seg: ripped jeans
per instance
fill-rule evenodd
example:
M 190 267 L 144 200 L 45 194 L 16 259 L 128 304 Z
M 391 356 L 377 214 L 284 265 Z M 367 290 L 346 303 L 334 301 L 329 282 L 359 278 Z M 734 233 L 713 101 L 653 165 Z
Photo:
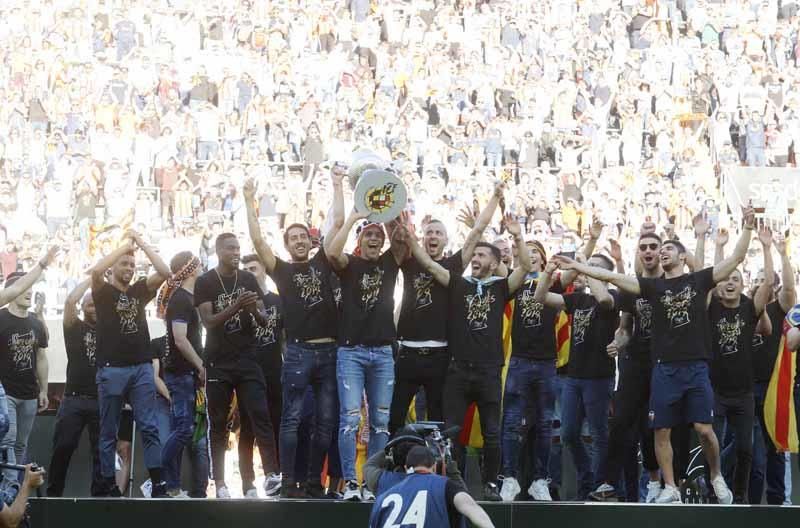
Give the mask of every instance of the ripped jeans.
M 389 414 L 394 386 L 394 364 L 392 346 L 377 346 L 379 347 L 355 346 L 339 347 L 337 359 L 337 379 L 340 408 L 339 450 L 344 480 L 356 480 L 356 437 L 360 424 L 362 395 L 365 391 L 369 413 L 369 432 L 368 457 L 383 450 L 388 440 L 388 430 Z

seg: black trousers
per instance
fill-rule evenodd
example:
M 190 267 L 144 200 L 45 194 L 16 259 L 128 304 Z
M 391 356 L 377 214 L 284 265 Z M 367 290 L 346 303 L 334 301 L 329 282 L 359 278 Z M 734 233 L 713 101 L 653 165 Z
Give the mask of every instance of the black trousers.
M 241 421 L 249 420 L 258 446 L 265 474 L 279 472 L 274 428 L 269 416 L 264 377 L 258 364 L 254 361 L 240 360 L 236 366 L 221 368 L 209 365 L 206 384 L 207 404 L 210 432 L 211 475 L 215 481 L 224 481 L 224 458 L 230 432 L 228 428 L 228 418 L 231 408 L 231 403 L 234 389 L 245 411 L 246 417 Z
M 738 395 L 728 396 L 715 393 L 714 418 L 713 428 L 720 444 L 721 460 L 725 460 L 723 446 L 725 436 L 729 427 L 733 431 L 735 445 L 735 467 L 732 490 L 735 503 L 740 504 L 749 503 L 749 485 L 753 448 L 753 427 L 755 414 L 754 403 L 754 396 L 752 392 Z
M 103 482 L 100 469 L 98 439 L 99 441 L 99 409 L 97 397 L 91 398 L 65 394 L 58 411 L 54 431 L 52 456 L 48 474 L 48 482 L 47 493 L 48 497 L 59 497 L 63 495 L 68 467 L 72 456 L 79 443 L 84 428 L 88 428 L 92 454 L 93 470 L 92 474 L 91 495 L 96 496 L 103 494 Z
M 497 366 L 454 360 L 449 366 L 445 383 L 444 397 L 445 427 L 464 426 L 464 418 L 469 405 L 473 402 L 477 404 L 484 443 L 483 452 L 483 483 L 496 482 L 500 469 L 500 429 L 502 386 L 501 379 L 502 366 Z M 465 447 L 456 441 L 454 455 L 463 473 L 465 460 Z
M 653 430 L 649 427 L 648 420 L 651 377 L 651 366 L 648 359 L 628 356 L 621 357 L 619 382 L 614 396 L 613 415 L 609 424 L 609 437 L 607 461 L 607 471 L 608 479 L 619 490 L 618 479 L 630 460 L 632 452 L 634 460 L 636 455 L 636 446 L 640 441 L 643 458 L 643 467 L 647 470 L 658 470 L 658 465 L 655 454 Z M 628 498 L 638 498 L 638 476 L 633 490 L 629 490 Z M 626 481 L 626 490 L 633 483 Z
M 400 345 L 395 364 L 395 386 L 390 411 L 389 431 L 391 435 L 405 424 L 408 409 L 411 402 L 420 387 L 424 387 L 427 410 L 427 419 L 431 421 L 443 421 L 443 394 L 446 374 L 450 359 L 446 347 L 428 347 L 420 348 L 408 347 Z
M 276 446 L 279 446 L 279 427 L 274 426 L 281 423 L 282 393 L 281 382 L 282 360 L 278 354 L 277 356 L 260 362 L 261 370 L 266 383 L 266 392 L 268 411 L 274 434 Z M 246 419 L 247 413 L 242 404 L 242 400 L 238 399 L 239 412 L 241 424 L 238 446 L 239 468 L 243 487 L 245 492 L 252 487 L 255 477 L 253 466 L 253 451 L 256 440 L 250 420 Z

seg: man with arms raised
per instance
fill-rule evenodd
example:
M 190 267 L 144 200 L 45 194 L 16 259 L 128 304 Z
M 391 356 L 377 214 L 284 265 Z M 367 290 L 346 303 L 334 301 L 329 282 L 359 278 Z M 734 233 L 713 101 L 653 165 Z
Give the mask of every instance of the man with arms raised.
M 713 267 L 688 274 L 684 273 L 687 251 L 678 240 L 668 240 L 662 244 L 659 254 L 664 275 L 658 278 L 632 277 L 580 264 L 563 257 L 556 257 L 561 269 L 573 269 L 597 279 L 612 283 L 622 290 L 646 298 L 653 308 L 652 357 L 655 361 L 652 378 L 649 419 L 655 431 L 655 449 L 665 486 L 655 501 L 659 503 L 680 502 L 680 494 L 675 481 L 672 463 L 673 453 L 670 436 L 672 428 L 683 423 L 693 423 L 709 465 L 713 488 L 720 503 L 731 504 L 733 497 L 720 472 L 719 442 L 712 428 L 714 399 L 709 376 L 710 342 L 710 326 L 706 306 L 708 294 L 717 283 L 728 277 L 745 258 L 754 226 L 755 215 L 751 207 L 743 211 L 744 228 L 733 254 Z

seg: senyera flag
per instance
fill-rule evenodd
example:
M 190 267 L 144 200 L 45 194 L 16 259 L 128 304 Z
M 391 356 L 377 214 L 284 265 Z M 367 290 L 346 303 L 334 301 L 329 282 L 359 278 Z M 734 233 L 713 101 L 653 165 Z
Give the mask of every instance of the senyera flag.
M 768 387 L 764 404 L 764 419 L 767 430 L 778 452 L 798 453 L 798 438 L 793 391 L 796 373 L 795 357 L 787 345 L 787 332 L 794 326 L 785 319 L 782 324 L 782 334 L 776 360 Z

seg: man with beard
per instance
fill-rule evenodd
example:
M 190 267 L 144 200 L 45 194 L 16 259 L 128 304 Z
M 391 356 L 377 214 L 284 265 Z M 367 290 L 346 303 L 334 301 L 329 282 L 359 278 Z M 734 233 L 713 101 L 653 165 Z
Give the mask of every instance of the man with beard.
M 548 292 L 553 272 L 557 269 L 558 260 L 551 260 L 547 265 L 535 291 L 534 300 L 557 310 L 563 310 L 572 316 L 570 351 L 570 359 L 561 399 L 561 442 L 571 451 L 579 480 L 578 499 L 585 499 L 597 481 L 603 482 L 606 476 L 606 460 L 608 445 L 608 415 L 615 370 L 615 365 L 607 350 L 618 323 L 618 301 L 616 292 L 609 292 L 603 283 L 587 276 L 585 283 L 579 281 L 574 293 L 561 295 Z M 607 257 L 597 254 L 589 259 L 588 267 L 599 267 L 609 271 L 614 269 L 614 263 Z M 591 458 L 587 453 L 580 434 L 584 418 L 588 421 L 589 429 L 593 441 Z M 591 293 L 584 292 L 587 284 Z
M 641 296 L 649 301 L 653 309 L 652 356 L 656 363 L 652 374 L 649 420 L 654 431 L 656 455 L 665 485 L 655 502 L 660 503 L 680 502 L 680 493 L 676 485 L 672 464 L 673 454 L 670 436 L 672 428 L 683 423 L 692 423 L 698 435 L 709 466 L 714 491 L 720 503 L 731 504 L 733 497 L 720 472 L 719 442 L 712 428 L 713 410 L 713 393 L 710 382 L 708 361 L 710 357 L 710 327 L 706 305 L 707 296 L 717 283 L 728 277 L 745 258 L 754 226 L 755 214 L 752 208 L 743 209 L 744 228 L 732 256 L 709 268 L 688 274 L 684 272 L 688 252 L 678 240 L 665 241 L 661 246 L 659 254 L 664 275 L 658 278 L 632 277 L 580 264 L 563 257 L 557 257 L 561 269 L 573 269 L 597 279 L 612 283 L 624 291 Z
M 249 230 L 254 247 L 266 272 L 276 284 L 282 304 L 287 345 L 284 354 L 281 378 L 282 386 L 282 409 L 279 438 L 280 465 L 284 469 L 282 495 L 295 488 L 292 468 L 296 467 L 298 443 L 298 432 L 307 390 L 310 386 L 314 393 L 313 443 L 305 492 L 313 498 L 322 498 L 326 495 L 320 479 L 325 458 L 328 453 L 338 420 L 337 365 L 337 329 L 338 313 L 333 294 L 331 266 L 324 246 L 311 258 L 312 240 L 308 227 L 302 224 L 291 224 L 284 232 L 284 246 L 290 257 L 289 263 L 277 257 L 262 236 L 255 205 L 255 184 L 248 180 L 244 188 Z M 341 226 L 337 220 L 343 215 L 342 179 L 345 173 L 337 168 L 331 173 L 334 190 L 334 230 Z M 332 237 L 327 236 L 324 241 L 327 247 Z
M 337 363 L 339 406 L 339 447 L 345 484 L 344 499 L 358 501 L 372 496 L 365 487 L 363 496 L 356 478 L 356 437 L 361 415 L 362 394 L 365 388 L 369 412 L 370 438 L 368 448 L 368 457 L 383 449 L 388 439 L 388 424 L 394 384 L 394 365 L 392 344 L 396 338 L 394 319 L 394 292 L 400 265 L 408 252 L 402 237 L 406 230 L 394 229 L 391 248 L 381 254 L 386 236 L 382 225 L 365 221 L 357 229 L 357 246 L 354 254 L 346 255 L 343 250 L 349 234 L 357 220 L 365 219 L 366 215 L 353 211 L 328 245 L 328 259 L 341 280 L 342 306 Z
M 520 266 L 505 279 L 496 275 L 502 256 L 497 247 L 484 242 L 477 243 L 471 258 L 471 276 L 464 277 L 445 268 L 434 260 L 412 237 L 407 235 L 413 255 L 438 283 L 449 288 L 449 331 L 448 340 L 452 359 L 445 382 L 444 398 L 446 427 L 461 426 L 468 406 L 473 402 L 477 404 L 484 442 L 484 499 L 492 501 L 501 501 L 496 481 L 499 473 L 501 460 L 500 439 L 500 409 L 502 393 L 501 373 L 504 360 L 502 345 L 503 314 L 506 302 L 522 285 L 525 278 L 532 268 L 530 257 L 527 251 L 520 252 Z M 508 214 L 505 218 L 505 226 L 521 248 L 524 244 L 519 223 Z M 464 447 L 457 444 L 455 454 L 460 465 L 464 465 Z
M 768 229 L 761 229 L 758 235 L 763 251 L 765 280 L 758 288 L 752 300 L 742 294 L 744 287 L 742 273 L 737 269 L 717 285 L 716 292 L 712 293 L 708 308 L 711 331 L 712 358 L 711 365 L 711 380 L 714 391 L 714 431 L 718 438 L 725 438 L 728 425 L 732 428 L 736 452 L 736 466 L 733 483 L 734 503 L 742 504 L 749 500 L 748 489 L 752 457 L 754 411 L 752 349 L 755 331 L 770 295 L 774 276 L 771 253 L 772 232 Z
M 127 400 L 133 408 L 134 418 L 143 438 L 145 463 L 153 485 L 152 497 L 166 497 L 166 484 L 162 477 L 161 445 L 159 439 L 154 404 L 156 393 L 145 306 L 155 295 L 159 287 L 170 275 L 169 269 L 153 248 L 146 244 L 138 233 L 129 230 L 120 247 L 99 261 L 90 271 L 92 282 L 92 296 L 96 309 L 97 349 L 97 376 L 100 417 L 100 461 L 103 480 L 103 495 L 122 496 L 115 482 L 115 458 L 118 427 L 123 404 Z M 155 273 L 132 284 L 136 265 L 134 252 L 136 246 L 142 249 L 155 269 Z M 110 274 L 106 280 L 106 273 L 110 268 Z
M 96 314 L 94 302 L 91 295 L 87 291 L 91 284 L 91 279 L 87 279 L 78 285 L 67 297 L 64 308 L 63 321 L 64 342 L 68 361 L 67 366 L 64 396 L 57 414 L 53 438 L 53 451 L 48 476 L 47 496 L 52 497 L 60 497 L 63 493 L 67 471 L 72 454 L 78 446 L 84 428 L 88 428 L 93 462 L 93 477 L 91 489 L 92 497 L 102 492 L 98 444 L 99 436 L 99 411 L 97 398 L 96 369 Z M 77 304 L 81 300 L 82 320 L 78 315 Z
M 416 259 L 411 257 L 402 264 L 403 278 L 403 299 L 398 324 L 399 347 L 395 368 L 395 385 L 390 414 L 389 430 L 391 434 L 404 425 L 409 405 L 420 387 L 424 387 L 428 421 L 439 421 L 443 419 L 442 397 L 445 377 L 450 358 L 447 348 L 447 289 L 435 281 L 432 275 L 426 271 Z M 468 263 L 475 246 L 490 221 L 502 196 L 505 185 L 499 182 L 486 208 L 480 214 L 465 241 L 463 249 L 446 258 L 442 256 L 449 240 L 444 224 L 438 220 L 431 220 L 423 225 L 423 247 L 431 258 L 453 273 L 461 274 Z
M 783 321 L 787 313 L 796 304 L 796 295 L 794 271 L 788 254 L 786 239 L 782 236 L 777 236 L 774 241 L 774 246 L 781 259 L 781 275 L 773 274 L 773 286 L 770 290 L 770 298 L 765 310 L 772 332 L 765 336 L 757 332 L 754 338 L 752 354 L 753 366 L 755 419 L 753 435 L 753 457 L 749 488 L 749 504 L 760 504 L 764 493 L 764 485 L 766 480 L 766 504 L 779 505 L 784 503 L 786 491 L 785 482 L 786 460 L 784 453 L 777 451 L 774 443 L 768 432 L 764 419 L 764 402 L 781 342 Z M 753 298 L 757 290 L 766 279 L 766 273 L 762 269 L 756 276 L 749 297 Z
M 197 278 L 194 291 L 194 301 L 207 332 L 206 345 L 206 385 L 212 477 L 215 481 L 217 498 L 231 498 L 225 482 L 224 461 L 228 438 L 227 423 L 234 389 L 251 423 L 262 460 L 265 476 L 264 490 L 268 497 L 278 495 L 281 485 L 273 427 L 269 416 L 264 377 L 256 359 L 256 336 L 258 325 L 267 321 L 259 307 L 263 293 L 256 279 L 250 272 L 239 269 L 240 247 L 236 236 L 230 233 L 221 233 L 214 242 L 219 265 Z

